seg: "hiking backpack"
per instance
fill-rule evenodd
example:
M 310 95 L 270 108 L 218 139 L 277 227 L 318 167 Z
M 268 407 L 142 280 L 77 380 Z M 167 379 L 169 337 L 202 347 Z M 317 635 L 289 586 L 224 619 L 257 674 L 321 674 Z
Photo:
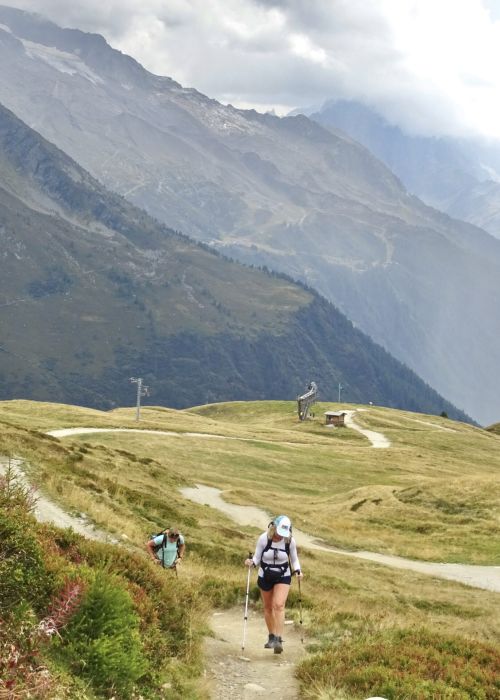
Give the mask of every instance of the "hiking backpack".
M 169 529 L 167 529 L 155 534 L 151 534 L 150 539 L 153 539 L 160 536 L 164 536 L 161 542 L 162 543 L 153 545 L 153 550 L 156 554 L 162 549 L 166 547 Z M 180 540 L 180 532 L 179 536 L 176 541 L 177 551 L 177 557 L 179 557 L 180 547 L 182 546 Z
M 273 539 L 268 538 L 266 546 L 263 551 L 261 556 L 260 565 L 263 571 L 263 576 L 264 580 L 270 583 L 274 583 L 278 581 L 282 578 L 289 567 L 291 570 L 290 555 L 290 541 L 285 538 L 285 550 L 287 557 L 287 562 L 284 564 L 276 564 L 276 551 L 283 551 L 283 550 L 272 547 Z M 263 561 L 263 557 L 265 552 L 270 550 L 273 550 L 275 562 L 270 564 Z

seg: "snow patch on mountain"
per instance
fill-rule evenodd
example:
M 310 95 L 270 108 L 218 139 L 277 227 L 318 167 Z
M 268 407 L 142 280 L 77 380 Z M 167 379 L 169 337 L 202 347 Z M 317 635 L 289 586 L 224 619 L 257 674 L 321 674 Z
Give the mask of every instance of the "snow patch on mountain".
M 21 39 L 28 57 L 34 60 L 41 60 L 60 72 L 74 76 L 78 75 L 89 81 L 95 85 L 104 83 L 104 80 L 96 74 L 78 57 L 71 53 L 64 52 L 54 47 L 45 46 L 25 39 Z

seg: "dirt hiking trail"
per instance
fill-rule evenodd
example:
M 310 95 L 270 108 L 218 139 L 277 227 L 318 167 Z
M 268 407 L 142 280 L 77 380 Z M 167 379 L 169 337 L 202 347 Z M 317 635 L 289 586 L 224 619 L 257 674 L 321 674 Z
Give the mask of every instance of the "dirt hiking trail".
M 58 429 L 49 431 L 45 434 L 58 438 L 69 437 L 76 435 L 110 432 L 137 433 L 160 435 L 181 438 L 200 438 L 226 440 L 233 440 L 247 442 L 256 442 L 255 438 L 246 438 L 208 433 L 188 432 L 166 431 L 132 428 L 107 428 L 85 427 L 76 427 L 72 428 Z M 346 426 L 362 434 L 371 444 L 375 448 L 389 448 L 391 444 L 384 434 L 362 428 L 355 421 L 354 417 L 356 413 L 365 411 L 367 409 L 357 409 L 345 411 L 345 422 Z M 259 442 L 269 442 L 273 443 L 276 441 L 259 439 Z M 283 444 L 288 444 L 294 446 L 294 442 L 289 443 L 279 441 Z M 432 422 L 427 424 L 433 426 Z
M 427 562 L 419 560 L 412 560 L 392 555 L 376 553 L 365 551 L 348 551 L 324 544 L 321 540 L 311 536 L 295 527 L 293 533 L 297 544 L 301 547 L 328 552 L 335 555 L 348 556 L 367 560 L 391 567 L 412 570 L 420 573 L 458 582 L 491 591 L 500 592 L 500 566 L 488 566 L 447 563 Z M 198 483 L 195 487 L 185 487 L 179 490 L 185 497 L 195 502 L 215 508 L 223 512 L 240 525 L 249 525 L 260 526 L 264 531 L 271 516 L 260 508 L 233 504 L 226 502 L 223 497 L 223 491 L 219 489 Z
M 242 650 L 244 619 L 244 604 L 238 607 L 222 612 L 214 612 L 209 621 L 214 636 L 206 638 L 204 645 L 206 678 L 210 696 L 216 700 L 243 700 L 260 697 L 271 696 L 277 700 L 282 699 L 293 700 L 298 697 L 298 684 L 294 676 L 295 663 L 305 652 L 300 633 L 289 620 L 285 625 L 284 652 L 280 655 L 275 655 L 272 650 L 263 649 L 267 637 L 267 631 L 262 612 L 258 613 L 249 607 L 244 649 Z M 37 492 L 34 516 L 41 522 L 51 522 L 60 527 L 70 527 L 87 538 L 117 543 L 116 539 L 85 522 L 83 517 L 75 518 L 47 498 Z M 10 467 L 12 473 L 24 487 L 31 487 L 22 469 L 22 460 L 0 457 L 0 475 L 5 474 Z M 242 566 L 242 598 L 246 590 L 245 571 Z M 256 585 L 255 576 L 251 580 L 251 587 Z
M 368 439 L 374 448 L 380 449 L 390 448 L 391 443 L 384 434 L 370 430 L 362 428 L 355 422 L 354 417 L 356 413 L 364 411 L 366 409 L 358 409 L 356 410 L 350 410 L 345 412 L 345 425 L 350 428 L 358 432 Z
M 117 544 L 118 540 L 111 535 L 97 528 L 92 524 L 88 522 L 85 515 L 81 514 L 77 517 L 67 513 L 64 509 L 42 494 L 35 485 L 30 484 L 23 471 L 23 460 L 4 457 L 0 455 L 0 476 L 5 475 L 9 469 L 20 485 L 29 490 L 34 487 L 33 496 L 34 502 L 33 514 L 38 521 L 52 523 L 62 528 L 71 528 L 76 532 L 90 539 Z
M 267 630 L 262 613 L 249 609 L 246 630 L 245 649 L 241 649 L 243 637 L 244 615 L 244 604 L 241 607 L 214 613 L 210 621 L 214 636 L 205 640 L 205 663 L 207 683 L 211 697 L 215 700 L 248 700 L 259 697 L 271 697 L 275 700 L 293 700 L 299 697 L 299 686 L 294 674 L 296 664 L 305 653 L 305 646 L 300 640 L 301 632 L 296 629 L 291 621 L 285 624 L 284 637 L 284 652 L 280 655 L 274 654 L 272 649 L 265 649 L 264 644 L 267 640 Z

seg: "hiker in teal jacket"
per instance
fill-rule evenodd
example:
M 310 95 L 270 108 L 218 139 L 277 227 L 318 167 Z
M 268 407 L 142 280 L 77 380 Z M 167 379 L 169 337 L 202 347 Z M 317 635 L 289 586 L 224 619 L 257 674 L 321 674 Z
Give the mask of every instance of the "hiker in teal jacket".
M 146 547 L 152 560 L 157 564 L 161 565 L 165 568 L 176 568 L 182 561 L 186 547 L 184 538 L 177 527 L 167 529 L 161 533 L 153 537 L 146 543 Z

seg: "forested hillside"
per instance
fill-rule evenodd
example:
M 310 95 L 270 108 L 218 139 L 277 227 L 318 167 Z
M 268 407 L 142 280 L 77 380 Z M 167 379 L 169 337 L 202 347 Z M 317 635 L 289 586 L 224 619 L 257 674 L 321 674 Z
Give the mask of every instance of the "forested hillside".
M 119 196 L 108 192 L 77 164 L 2 107 L 0 113 L 0 240 L 2 245 L 0 397 L 66 401 L 89 406 L 108 407 L 135 400 L 129 377 L 140 375 L 151 389 L 150 401 L 178 407 L 219 400 L 295 397 L 312 378 L 316 380 L 324 397 L 335 396 L 341 382 L 346 398 L 436 413 L 443 411 L 465 419 L 463 414 L 353 326 L 337 309 L 313 292 L 284 277 L 238 265 L 166 228 Z
M 0 6 L 0 102 L 110 188 L 169 226 L 245 263 L 268 267 L 302 281 L 335 305 L 358 327 L 455 405 L 485 425 L 497 419 L 500 378 L 496 370 L 500 360 L 500 336 L 493 330 L 500 324 L 500 242 L 478 228 L 431 209 L 406 190 L 396 176 L 364 147 L 339 131 L 333 132 L 302 115 L 283 118 L 225 105 L 170 77 L 152 74 L 132 58 L 111 47 L 101 35 L 60 27 L 39 16 Z

